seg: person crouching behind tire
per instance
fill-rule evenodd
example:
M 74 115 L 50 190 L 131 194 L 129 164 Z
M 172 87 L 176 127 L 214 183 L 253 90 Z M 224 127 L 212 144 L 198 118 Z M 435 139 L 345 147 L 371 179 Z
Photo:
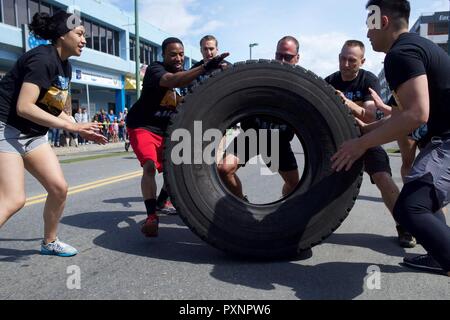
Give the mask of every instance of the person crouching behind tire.
M 131 145 L 143 169 L 143 176 L 141 182 L 141 188 L 148 217 L 143 224 L 141 230 L 146 237 L 158 237 L 159 220 L 156 211 L 157 204 L 156 193 L 157 189 L 155 177 L 157 171 L 162 173 L 163 149 L 163 138 L 171 117 L 182 100 L 181 88 L 186 87 L 198 77 L 212 70 L 216 69 L 229 54 L 225 53 L 196 68 L 187 71 L 183 69 L 185 57 L 183 43 L 178 38 L 167 38 L 162 44 L 163 62 L 155 62 L 148 68 L 144 77 L 142 95 L 129 111 L 126 121 Z
M 360 40 L 349 40 L 345 42 L 339 55 L 339 71 L 332 74 L 325 79 L 326 82 L 333 86 L 345 105 L 350 109 L 355 118 L 363 122 L 372 123 L 377 120 L 377 110 L 386 110 L 376 102 L 373 96 L 379 95 L 381 90 L 378 78 L 370 72 L 362 68 L 365 62 L 365 46 Z M 393 179 L 389 156 L 382 146 L 378 146 L 369 149 L 363 158 L 365 170 L 370 177 L 371 182 L 379 189 L 384 203 L 392 215 L 395 204 L 399 196 L 400 191 Z M 414 248 L 416 245 L 416 239 L 400 225 L 395 220 L 398 237 L 398 242 L 401 247 L 408 248 Z
M 59 163 L 46 138 L 49 128 L 63 129 L 69 132 L 78 133 L 84 138 L 100 143 L 106 143 L 105 139 L 98 133 L 97 125 L 93 123 L 78 124 L 71 120 L 63 111 L 68 95 L 68 91 L 71 75 L 71 66 L 68 60 L 70 56 L 80 56 L 86 43 L 84 27 L 80 25 L 69 28 L 68 20 L 73 16 L 60 10 L 51 17 L 44 13 L 35 14 L 29 27 L 34 35 L 45 40 L 51 40 L 51 45 L 40 46 L 22 55 L 11 70 L 0 83 L 0 228 L 25 205 L 24 170 L 28 171 L 47 189 L 48 195 L 44 210 L 44 238 L 41 245 L 41 254 L 67 257 L 77 255 L 77 250 L 71 246 L 60 241 L 57 236 L 57 228 L 65 206 L 68 188 Z
M 285 197 L 295 190 L 300 180 L 299 176 L 298 165 L 290 143 L 296 134 L 288 127 L 284 131 L 280 130 L 280 164 L 279 173 L 284 181 L 284 185 L 282 191 L 283 196 Z M 230 149 L 227 153 L 221 163 L 218 164 L 218 171 L 222 180 L 231 192 L 236 196 L 241 199 L 247 200 L 243 193 L 242 183 L 236 173 L 242 165 L 240 165 L 242 160 L 246 160 L 242 163 L 246 163 L 257 154 L 251 156 L 248 149 L 245 155 L 238 155 L 236 151 Z M 299 61 L 299 43 L 297 39 L 291 36 L 287 36 L 278 41 L 275 60 L 292 65 L 296 65 Z M 279 127 L 281 124 L 271 122 L 267 119 L 258 118 L 250 120 L 244 120 L 241 124 L 242 129 L 246 130 L 253 129 L 257 130 L 274 127 Z

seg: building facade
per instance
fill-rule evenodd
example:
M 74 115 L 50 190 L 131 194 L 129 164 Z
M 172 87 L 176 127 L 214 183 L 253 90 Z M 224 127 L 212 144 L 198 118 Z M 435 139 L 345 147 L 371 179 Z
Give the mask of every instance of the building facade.
M 86 39 L 87 43 L 81 57 L 71 59 L 73 72 L 71 89 L 72 103 L 72 109 L 85 106 L 91 117 L 102 108 L 106 111 L 113 110 L 116 114 L 131 106 L 136 101 L 135 58 L 136 43 L 134 32 L 134 17 L 114 6 L 100 0 L 0 0 L 0 78 L 4 76 L 12 67 L 16 61 L 23 53 L 32 48 L 43 43 L 29 34 L 27 26 L 34 14 L 38 12 L 46 12 L 50 14 L 59 10 L 66 10 L 71 7 L 81 12 L 81 19 L 86 31 Z M 161 42 L 170 35 L 140 18 L 140 41 L 141 77 L 145 72 L 146 67 L 153 62 L 162 60 Z M 186 68 L 190 67 L 195 61 L 201 60 L 199 49 L 185 46 Z
M 437 12 L 430 15 L 422 15 L 416 22 L 411 29 L 411 33 L 412 32 L 419 34 L 423 37 L 427 38 L 437 44 L 448 53 L 449 27 L 449 12 Z
M 432 41 L 441 47 L 445 51 L 450 54 L 449 49 L 449 27 L 450 16 L 449 12 L 438 12 L 430 14 L 424 14 L 417 20 L 413 26 L 410 31 L 418 34 Z M 382 99 L 387 103 L 391 96 L 391 92 L 385 77 L 385 73 L 384 69 L 380 72 L 379 76 L 382 94 Z

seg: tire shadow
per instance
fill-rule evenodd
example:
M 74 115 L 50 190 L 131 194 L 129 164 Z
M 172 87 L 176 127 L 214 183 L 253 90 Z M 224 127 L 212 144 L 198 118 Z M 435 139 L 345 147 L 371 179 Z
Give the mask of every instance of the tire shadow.
M 296 263 L 241 264 L 231 262 L 228 264 L 216 265 L 211 275 L 221 281 L 228 283 L 247 287 L 267 291 L 266 298 L 271 299 L 270 291 L 276 290 L 280 286 L 288 288 L 295 292 L 295 296 L 302 300 L 348 300 L 357 298 L 368 289 L 365 289 L 368 269 L 371 265 L 367 263 L 333 262 L 320 264 L 312 266 L 300 265 Z M 405 272 L 405 269 L 399 266 L 377 265 L 380 269 L 382 274 L 387 273 L 391 274 Z
M 333 233 L 324 243 L 347 246 L 352 247 L 357 247 L 369 249 L 387 256 L 398 257 L 404 257 L 406 250 L 399 246 L 398 241 L 396 237 L 387 237 L 379 235 L 371 234 L 341 234 Z
M 319 264 L 314 266 L 304 265 L 308 260 L 301 262 L 297 261 L 265 262 L 234 258 L 208 245 L 190 231 L 177 216 L 160 216 L 160 237 L 153 239 L 145 239 L 140 232 L 140 221 L 145 217 L 141 211 L 115 212 L 106 211 L 104 212 L 90 212 L 62 218 L 61 223 L 79 228 L 100 230 L 104 232 L 93 240 L 93 244 L 106 249 L 147 258 L 170 261 L 214 266 L 210 275 L 214 278 L 225 283 L 243 286 L 254 289 L 267 291 L 267 293 L 257 293 L 263 297 L 271 298 L 271 291 L 275 290 L 280 286 L 290 288 L 299 299 L 353 299 L 364 293 L 364 285 L 369 263 L 336 262 Z M 380 266 L 382 273 L 395 273 L 406 272 L 400 266 Z M 333 240 L 344 244 L 352 239 L 338 237 Z M 360 245 L 371 238 L 366 238 Z M 17 251 L 10 254 L 17 255 Z

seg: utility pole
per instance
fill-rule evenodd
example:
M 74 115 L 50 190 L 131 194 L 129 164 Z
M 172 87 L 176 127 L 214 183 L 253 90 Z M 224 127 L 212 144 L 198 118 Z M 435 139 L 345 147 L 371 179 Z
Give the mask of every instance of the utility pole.
M 136 73 L 136 91 L 137 99 L 139 99 L 141 92 L 141 88 L 140 67 L 140 44 L 139 23 L 138 2 L 138 0 L 135 0 L 135 51 Z

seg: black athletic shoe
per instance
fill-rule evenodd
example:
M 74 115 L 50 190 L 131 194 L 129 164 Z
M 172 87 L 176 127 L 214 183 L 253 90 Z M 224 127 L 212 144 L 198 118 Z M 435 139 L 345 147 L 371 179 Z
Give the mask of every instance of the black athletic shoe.
M 129 142 L 125 142 L 125 149 L 127 153 L 129 151 L 130 143 Z
M 444 273 L 444 271 L 437 261 L 434 260 L 431 256 L 427 254 L 428 255 L 421 255 L 413 257 L 405 258 L 403 263 L 407 266 L 413 268 L 429 272 Z

